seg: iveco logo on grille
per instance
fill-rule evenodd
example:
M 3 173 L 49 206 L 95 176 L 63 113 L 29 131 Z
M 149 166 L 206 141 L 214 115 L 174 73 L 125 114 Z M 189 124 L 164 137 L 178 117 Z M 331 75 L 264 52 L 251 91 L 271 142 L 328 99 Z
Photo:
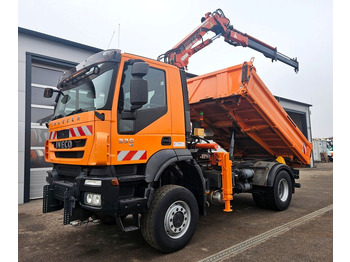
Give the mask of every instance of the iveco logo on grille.
M 65 141 L 57 141 L 55 144 L 55 148 L 58 149 L 69 149 L 73 147 L 73 142 L 71 140 L 67 140 Z

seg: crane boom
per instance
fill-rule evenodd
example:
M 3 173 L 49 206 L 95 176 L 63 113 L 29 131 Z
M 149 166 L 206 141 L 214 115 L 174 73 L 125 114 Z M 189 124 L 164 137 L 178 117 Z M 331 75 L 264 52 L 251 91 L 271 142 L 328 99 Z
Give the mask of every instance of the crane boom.
M 294 68 L 295 72 L 298 72 L 299 68 L 299 64 L 296 58 L 291 58 L 277 51 L 277 49 L 247 34 L 243 33 L 236 29 L 230 24 L 230 20 L 226 17 L 221 9 L 217 9 L 214 13 L 207 12 L 201 20 L 202 23 L 186 37 L 171 49 L 158 57 L 158 61 L 162 60 L 167 63 L 177 66 L 177 67 L 186 69 L 189 62 L 189 58 L 194 54 L 209 45 L 216 39 L 222 36 L 226 42 L 234 46 L 242 46 L 251 48 L 261 53 L 266 57 L 272 59 L 272 61 L 280 61 Z M 210 31 L 215 33 L 215 36 L 209 39 L 203 40 L 203 36 Z

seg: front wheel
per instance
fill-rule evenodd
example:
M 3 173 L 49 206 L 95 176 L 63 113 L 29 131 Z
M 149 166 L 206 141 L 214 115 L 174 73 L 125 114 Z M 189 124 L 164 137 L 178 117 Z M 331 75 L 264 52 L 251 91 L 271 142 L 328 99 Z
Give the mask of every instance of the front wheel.
M 198 206 L 195 198 L 189 190 L 183 187 L 175 185 L 165 185 L 155 191 L 151 206 L 141 219 L 141 228 L 142 234 L 146 242 L 157 250 L 168 253 L 181 249 L 190 241 L 195 231 L 199 216 Z

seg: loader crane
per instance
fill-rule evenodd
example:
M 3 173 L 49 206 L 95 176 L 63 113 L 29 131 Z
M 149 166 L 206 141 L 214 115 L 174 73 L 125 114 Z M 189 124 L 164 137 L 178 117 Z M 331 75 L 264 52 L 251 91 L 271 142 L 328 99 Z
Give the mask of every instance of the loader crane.
M 124 232 L 140 229 L 146 242 L 159 251 L 169 253 L 185 247 L 195 233 L 199 215 L 206 215 L 208 203 L 224 206 L 223 212 L 232 212 L 231 200 L 236 193 L 251 193 L 257 206 L 280 211 L 287 209 L 295 191 L 300 185 L 295 181 L 299 176 L 295 166 L 308 165 L 310 161 L 311 145 L 260 79 L 251 61 L 204 75 L 187 79 L 185 69 L 191 56 L 222 35 L 229 44 L 253 48 L 273 60 L 281 61 L 291 66 L 297 71 L 299 67 L 297 60 L 288 58 L 262 42 L 233 28 L 220 9 L 212 13 L 207 13 L 197 29 L 172 49 L 159 57 L 158 61 L 112 49 L 97 53 L 64 74 L 59 81 L 57 90 L 45 89 L 44 97 L 51 97 L 56 93 L 56 104 L 53 117 L 48 123 L 49 135 L 45 143 L 45 160 L 53 164 L 53 169 L 49 171 L 46 179 L 48 183 L 43 189 L 43 214 L 63 209 L 63 225 L 74 224 L 92 219 L 108 224 L 115 224 L 117 230 Z M 196 44 L 207 31 L 214 31 L 215 37 Z M 209 129 L 211 134 L 210 141 L 206 134 Z
M 174 65 L 182 69 L 186 69 L 191 56 L 207 46 L 220 37 L 224 37 L 224 41 L 231 45 L 236 46 L 249 47 L 263 54 L 265 57 L 270 58 L 274 61 L 280 61 L 294 68 L 295 72 L 299 72 L 299 64 L 296 58 L 290 58 L 287 56 L 278 52 L 277 49 L 247 34 L 243 33 L 236 29 L 230 24 L 230 20 L 226 17 L 221 9 L 218 9 L 212 13 L 208 12 L 201 20 L 201 24 L 197 28 L 171 49 L 157 58 L 158 61 L 162 60 L 167 63 Z M 203 41 L 203 36 L 209 32 L 212 32 L 216 35 Z

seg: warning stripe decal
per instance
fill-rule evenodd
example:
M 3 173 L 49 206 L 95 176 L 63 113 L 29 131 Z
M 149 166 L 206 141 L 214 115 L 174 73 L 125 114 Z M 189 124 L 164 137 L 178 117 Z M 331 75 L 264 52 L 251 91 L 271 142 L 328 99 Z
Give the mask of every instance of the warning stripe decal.
M 49 136 L 49 140 L 56 139 L 57 137 L 57 131 L 52 131 L 54 132 L 51 132 Z
M 146 160 L 147 158 L 147 151 L 145 150 L 133 150 L 131 151 L 118 151 L 117 154 L 117 160 L 120 161 L 127 161 L 142 160 Z
M 88 136 L 92 135 L 92 125 L 89 125 L 85 126 L 81 126 L 67 129 L 69 130 L 69 138 L 73 137 Z M 54 132 L 50 132 L 49 139 L 50 140 L 57 139 L 57 131 L 52 131 Z
M 89 126 L 83 126 L 71 128 L 69 130 L 69 137 L 75 137 L 84 136 L 88 136 L 92 135 L 92 125 L 87 125 Z

